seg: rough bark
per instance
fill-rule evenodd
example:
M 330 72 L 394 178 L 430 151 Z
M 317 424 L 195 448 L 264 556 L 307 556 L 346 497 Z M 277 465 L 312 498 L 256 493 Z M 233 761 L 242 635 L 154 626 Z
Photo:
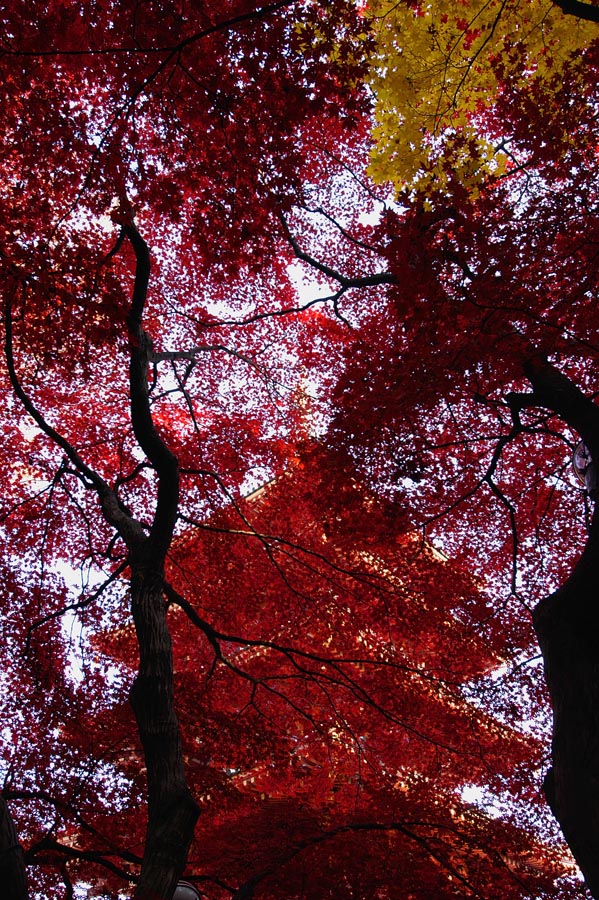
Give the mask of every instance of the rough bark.
M 582 556 L 565 584 L 538 604 L 533 619 L 544 661 L 545 675 L 551 696 L 553 713 L 552 764 L 544 785 L 548 802 L 578 863 L 593 896 L 599 899 L 599 520 L 596 515 L 592 531 Z
M 162 572 L 148 561 L 134 561 L 132 568 L 132 609 L 140 650 L 139 670 L 130 693 L 130 700 L 135 713 L 146 762 L 148 790 L 148 819 L 144 857 L 139 881 L 135 891 L 135 900 L 164 900 L 171 897 L 184 868 L 198 815 L 198 808 L 187 787 L 178 723 L 174 708 L 173 667 L 170 635 L 166 620 Z
M 552 765 L 544 784 L 546 797 L 593 896 L 599 899 L 599 513 L 595 514 L 584 551 L 567 580 L 559 589 L 539 603 L 534 611 L 533 620 L 542 653 L 553 711 Z M 581 393 L 571 381 L 553 367 L 537 360 L 527 366 L 526 373 L 533 387 L 533 394 L 511 396 L 512 407 L 539 406 L 552 410 L 581 435 L 595 460 L 599 460 L 599 407 Z
M 0 794 L 0 874 L 1 896 L 6 900 L 28 900 L 29 896 L 23 850 L 19 842 L 16 829 L 4 797 Z

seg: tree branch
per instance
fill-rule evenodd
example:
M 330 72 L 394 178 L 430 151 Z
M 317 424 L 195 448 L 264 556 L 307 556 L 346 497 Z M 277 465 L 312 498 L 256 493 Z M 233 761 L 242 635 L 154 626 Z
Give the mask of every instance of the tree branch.
M 387 284 L 395 284 L 397 280 L 394 274 L 386 272 L 375 273 L 365 276 L 346 276 L 324 263 L 320 262 L 306 252 L 301 249 L 298 243 L 291 233 L 285 218 L 281 215 L 280 220 L 288 240 L 296 257 L 327 277 L 332 279 L 339 283 L 343 289 L 371 287 Z
M 239 886 L 233 895 L 232 900 L 252 900 L 257 886 L 263 881 L 274 874 L 279 868 L 306 851 L 332 840 L 340 836 L 352 834 L 366 834 L 371 833 L 384 835 L 395 832 L 400 834 L 416 845 L 465 888 L 470 896 L 484 900 L 484 896 L 475 887 L 451 862 L 451 851 L 455 849 L 455 835 L 464 840 L 468 840 L 468 836 L 460 834 L 455 828 L 437 823 L 392 821 L 387 823 L 373 823 L 369 822 L 345 824 L 299 842 L 289 850 L 283 859 L 261 871 Z M 436 833 L 441 829 L 450 833 L 447 843 L 448 853 L 444 855 L 438 851 L 426 837 L 417 833 L 416 828 L 432 828 Z M 510 873 L 516 882 L 521 883 L 517 877 Z
M 533 387 L 532 393 L 513 393 L 508 395 L 507 400 L 515 422 L 519 422 L 519 414 L 521 410 L 535 407 L 548 409 L 557 415 L 571 428 L 578 433 L 588 448 L 593 459 L 599 461 L 599 407 L 588 397 L 565 375 L 545 359 L 540 357 L 534 357 L 527 360 L 524 365 L 524 372 Z
M 10 382 L 16 396 L 43 433 L 58 447 L 63 451 L 81 477 L 86 487 L 95 490 L 100 500 L 102 511 L 107 522 L 116 529 L 128 545 L 136 544 L 143 535 L 142 525 L 127 514 L 120 503 L 116 494 L 102 477 L 87 465 L 69 441 L 48 423 L 24 389 L 18 376 L 14 360 L 12 310 L 10 299 L 7 299 L 5 306 L 5 355 Z
M 564 15 L 571 15 L 582 20 L 599 23 L 599 7 L 590 4 L 579 0 L 553 0 L 554 5 L 560 8 Z
M 163 559 L 170 545 L 176 521 L 179 501 L 179 473 L 178 460 L 158 433 L 151 415 L 149 396 L 148 369 L 152 356 L 152 341 L 142 325 L 142 318 L 146 302 L 151 267 L 149 249 L 133 222 L 132 220 L 123 227 L 136 255 L 136 270 L 132 301 L 128 319 L 130 362 L 130 402 L 132 426 L 137 441 L 157 473 L 159 481 L 157 501 L 149 538 L 153 548 Z
M 63 56 L 98 56 L 130 54 L 135 55 L 154 55 L 164 53 L 168 54 L 168 61 L 179 53 L 185 48 L 207 37 L 220 32 L 232 30 L 247 23 L 267 17 L 296 2 L 296 0 L 279 0 L 279 1 L 210 25 L 173 45 L 164 45 L 156 47 L 142 47 L 137 44 L 126 46 L 111 46 L 98 49 L 88 48 L 66 48 L 35 50 L 12 50 L 6 47 L 2 47 L 2 55 L 21 57 L 33 57 L 37 58 Z

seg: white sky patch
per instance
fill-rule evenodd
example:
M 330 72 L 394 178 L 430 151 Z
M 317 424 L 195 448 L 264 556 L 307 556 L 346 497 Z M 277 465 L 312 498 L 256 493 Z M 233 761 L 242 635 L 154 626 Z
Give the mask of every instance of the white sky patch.
M 298 261 L 288 264 L 287 271 L 291 282 L 297 291 L 300 302 L 303 303 L 311 301 L 323 293 L 323 287 L 320 281 L 315 277 L 315 273 L 303 263 Z
M 83 615 L 75 610 L 66 610 L 61 618 L 61 625 L 64 638 L 69 648 L 68 658 L 69 662 L 68 675 L 75 685 L 79 685 L 86 680 L 86 669 L 94 663 L 94 652 L 90 645 Z M 106 574 L 89 565 L 83 570 L 72 567 L 65 561 L 60 561 L 55 568 L 69 590 L 70 602 L 76 602 L 92 595 L 107 579 Z M 116 684 L 122 677 L 122 671 L 116 666 L 108 666 L 104 669 L 108 683 Z M 107 660 L 103 659 L 103 665 Z
M 476 785 L 465 785 L 460 792 L 460 796 L 462 801 L 483 811 L 489 818 L 496 819 L 501 818 L 504 813 L 498 801 L 487 791 Z

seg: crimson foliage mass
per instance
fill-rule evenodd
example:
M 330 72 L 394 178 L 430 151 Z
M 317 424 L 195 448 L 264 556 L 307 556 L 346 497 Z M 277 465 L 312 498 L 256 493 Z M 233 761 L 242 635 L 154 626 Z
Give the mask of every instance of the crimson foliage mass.
M 16 2 L 2 9 L 0 259 L 4 306 L 2 551 L 2 864 L 13 898 L 25 898 L 24 858 L 32 897 L 71 897 L 76 887 L 94 896 L 168 900 L 183 874 L 208 898 L 580 896 L 580 885 L 539 795 L 547 753 L 546 702 L 530 614 L 531 605 L 567 578 L 585 536 L 585 502 L 566 474 L 570 449 L 580 435 L 599 459 L 594 410 L 571 381 L 593 394 L 596 215 L 594 83 L 597 49 L 587 51 L 587 81 L 568 104 L 556 88 L 556 115 L 577 109 L 572 144 L 555 152 L 539 121 L 531 128 L 534 98 L 504 94 L 488 129 L 502 129 L 519 164 L 474 200 L 457 184 L 426 206 L 416 196 L 392 200 L 365 179 L 370 107 L 362 86 L 369 45 L 365 20 L 350 1 L 281 3 L 48 3 L 25 14 Z M 578 807 L 589 786 L 568 781 L 580 761 L 571 742 L 593 721 L 591 701 L 576 723 L 559 717 L 552 803 L 585 874 L 589 811 Z M 593 633 L 594 618 L 580 602 L 570 647 L 584 685 L 594 655 L 580 635 Z M 556 664 L 551 697 L 560 699 L 568 660 Z M 312 280 L 308 298 L 295 287 L 299 271 Z M 594 744 L 579 740 L 586 767 Z M 551 642 L 536 617 L 544 653 Z M 25 853 L 17 850 L 9 806 Z

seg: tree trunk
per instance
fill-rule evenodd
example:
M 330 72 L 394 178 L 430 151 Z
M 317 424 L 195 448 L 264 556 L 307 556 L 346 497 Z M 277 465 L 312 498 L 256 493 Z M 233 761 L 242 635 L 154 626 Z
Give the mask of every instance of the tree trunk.
M 599 509 L 594 515 L 586 547 L 566 582 L 556 591 L 538 604 L 532 617 L 542 653 L 553 710 L 552 764 L 544 784 L 546 797 L 593 896 L 599 900 Z M 520 408 L 543 407 L 556 413 L 582 437 L 594 461 L 599 461 L 599 407 L 588 398 L 565 376 L 545 361 L 536 359 L 528 363 L 524 370 L 533 387 L 533 394 L 511 395 L 508 399 L 517 420 Z
M 178 721 L 175 713 L 171 637 L 167 626 L 164 593 L 164 565 L 177 519 L 179 496 L 179 463 L 155 427 L 149 398 L 148 369 L 152 354 L 152 342 L 142 323 L 150 274 L 150 257 L 149 248 L 130 218 L 123 227 L 136 255 L 136 274 L 128 320 L 130 363 L 129 371 L 131 420 L 136 440 L 159 476 L 156 505 L 149 536 L 142 538 L 139 531 L 128 543 L 131 572 L 131 601 L 140 654 L 138 673 L 131 690 L 130 699 L 136 717 L 146 763 L 148 788 L 148 820 L 145 847 L 140 876 L 134 895 L 135 900 L 171 900 L 177 882 L 184 870 L 199 810 L 187 787 Z
M 552 766 L 545 781 L 545 792 L 550 806 L 578 863 L 593 896 L 599 899 L 599 524 L 596 516 L 595 523 L 584 553 L 565 584 L 536 607 L 533 619 L 544 661 L 545 675 L 552 699 L 553 715 Z
M 23 850 L 18 840 L 17 832 L 5 799 L 1 794 L 0 797 L 0 875 L 1 895 L 4 900 L 28 900 L 29 896 Z
M 132 609 L 140 650 L 139 670 L 131 690 L 130 700 L 135 713 L 146 761 L 148 789 L 148 820 L 145 849 L 140 878 L 134 894 L 135 900 L 170 900 L 177 882 L 183 873 L 199 810 L 187 787 L 178 722 L 174 707 L 171 637 L 167 626 L 162 573 L 153 569 L 149 561 L 132 565 Z
M 140 654 L 138 673 L 131 690 L 130 699 L 137 721 L 146 763 L 148 788 L 148 818 L 145 851 L 134 900 L 171 900 L 176 884 L 184 869 L 199 811 L 186 784 L 179 728 L 174 705 L 172 648 L 163 595 L 165 558 L 171 543 L 177 518 L 179 498 L 179 463 L 158 432 L 153 421 L 148 380 L 148 370 L 152 355 L 152 341 L 144 329 L 142 320 L 147 296 L 151 265 L 149 248 L 135 226 L 129 201 L 121 201 L 122 231 L 114 251 L 118 249 L 124 236 L 128 237 L 136 256 L 136 270 L 131 305 L 128 316 L 130 409 L 135 438 L 158 477 L 156 504 L 149 534 L 122 504 L 115 489 L 87 465 L 73 446 L 47 422 L 23 389 L 18 377 L 13 358 L 12 319 L 10 304 L 5 305 L 5 350 L 9 376 L 16 395 L 41 429 L 66 455 L 87 485 L 96 490 L 104 517 L 126 543 L 131 574 L 131 601 Z M 0 868 L 6 859 L 7 875 L 0 869 L 0 894 L 16 869 L 18 844 L 5 805 L 0 810 L 2 833 L 0 837 Z M 26 900 L 26 885 L 23 893 L 14 893 L 14 900 Z

